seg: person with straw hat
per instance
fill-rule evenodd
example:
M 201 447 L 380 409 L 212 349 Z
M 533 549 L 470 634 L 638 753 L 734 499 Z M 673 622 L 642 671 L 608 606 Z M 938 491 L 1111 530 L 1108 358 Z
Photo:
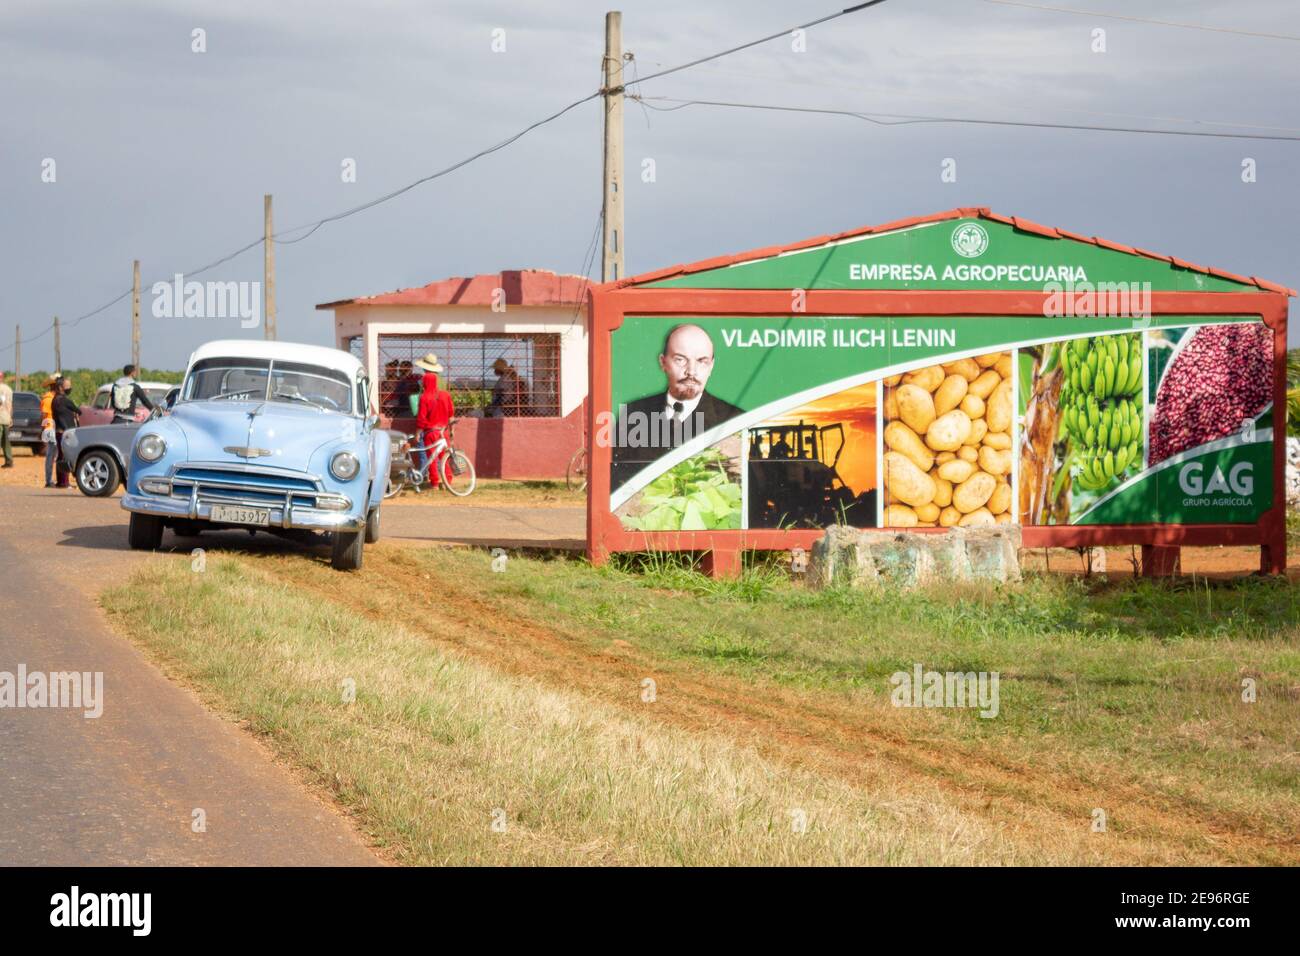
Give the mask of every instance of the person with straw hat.
M 425 372 L 417 412 L 417 424 L 421 444 L 426 447 L 432 446 L 445 436 L 445 431 L 454 415 L 454 404 L 449 392 L 438 387 L 438 376 L 445 371 L 434 353 L 430 353 L 413 363 Z M 430 473 L 431 483 L 435 488 L 441 481 L 435 467 Z M 425 453 L 420 453 L 420 470 L 425 468 Z
M 499 357 L 492 363 L 492 369 L 498 380 L 493 386 L 492 397 L 488 410 L 489 417 L 519 416 L 523 415 L 528 402 L 528 390 L 518 373 L 504 358 Z

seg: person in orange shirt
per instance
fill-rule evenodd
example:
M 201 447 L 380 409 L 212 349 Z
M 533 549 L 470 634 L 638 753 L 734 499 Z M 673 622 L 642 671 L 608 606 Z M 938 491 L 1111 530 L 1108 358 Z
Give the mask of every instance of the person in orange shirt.
M 55 386 L 58 381 L 58 375 L 50 375 L 44 383 L 45 389 L 40 400 L 42 415 L 42 439 L 45 443 L 45 488 L 57 487 L 53 480 L 58 451 L 52 406 L 56 394 Z

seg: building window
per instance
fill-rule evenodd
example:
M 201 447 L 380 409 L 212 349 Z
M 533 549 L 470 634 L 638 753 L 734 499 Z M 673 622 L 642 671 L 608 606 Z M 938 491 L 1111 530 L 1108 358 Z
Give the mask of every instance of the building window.
M 438 384 L 451 392 L 458 416 L 473 414 L 489 417 L 558 417 L 560 413 L 560 334 L 522 334 L 486 333 L 478 334 L 410 335 L 378 335 L 379 390 L 381 413 L 390 418 L 410 418 L 409 396 L 422 373 L 413 363 L 431 351 L 438 357 L 445 371 Z

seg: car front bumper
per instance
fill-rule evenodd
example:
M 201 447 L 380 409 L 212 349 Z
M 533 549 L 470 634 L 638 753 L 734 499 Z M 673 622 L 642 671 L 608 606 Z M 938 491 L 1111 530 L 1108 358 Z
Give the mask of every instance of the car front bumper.
M 223 523 L 223 527 L 258 529 L 258 528 L 358 532 L 364 530 L 366 524 L 365 515 L 354 515 L 344 511 L 327 511 L 290 503 L 269 505 L 264 501 L 207 500 L 194 495 L 187 498 L 128 493 L 121 499 L 121 507 L 127 511 L 173 519 L 204 521 L 211 521 L 212 505 L 233 505 L 269 511 L 269 525 L 240 525 Z

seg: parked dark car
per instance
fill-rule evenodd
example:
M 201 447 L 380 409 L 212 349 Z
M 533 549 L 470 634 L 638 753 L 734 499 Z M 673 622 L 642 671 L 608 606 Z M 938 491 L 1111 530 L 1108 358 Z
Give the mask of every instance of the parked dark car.
M 93 497 L 111 496 L 125 479 L 133 441 L 144 422 L 81 425 L 64 433 L 62 450 L 65 461 L 73 473 L 79 490 L 85 495 Z M 178 387 L 173 387 L 147 421 L 166 415 L 179 393 Z
M 41 412 L 39 395 L 31 392 L 22 391 L 13 393 L 12 425 L 10 431 L 10 444 L 16 446 L 28 446 L 34 453 L 43 452 L 44 444 L 41 440 Z

